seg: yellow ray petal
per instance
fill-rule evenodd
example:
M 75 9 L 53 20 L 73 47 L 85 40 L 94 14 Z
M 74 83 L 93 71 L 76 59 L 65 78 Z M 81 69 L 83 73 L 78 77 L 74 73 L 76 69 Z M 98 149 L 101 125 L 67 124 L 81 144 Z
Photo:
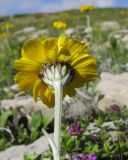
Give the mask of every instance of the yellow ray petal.
M 50 39 L 46 39 L 44 42 L 42 41 L 44 44 L 44 50 L 46 57 L 47 55 L 47 60 L 50 61 L 54 61 L 56 58 L 58 52 L 57 39 L 53 38 L 48 38 Z
M 73 79 L 69 85 L 69 88 L 74 89 L 72 88 L 76 89 L 74 88 L 78 88 L 82 86 L 83 86 L 83 85 L 85 82 L 84 78 L 75 70 L 74 74 Z M 68 86 L 67 85 L 67 87 L 68 87 Z
M 89 78 L 91 82 L 93 80 L 96 79 L 97 75 L 97 73 L 95 68 L 93 69 L 88 69 L 88 68 L 84 70 L 80 70 L 79 72 L 81 76 L 85 79 L 85 82 L 89 81 Z
M 41 87 L 42 85 L 42 89 L 43 88 L 47 86 L 43 86 L 43 83 L 41 79 L 39 79 L 35 82 L 33 90 L 33 97 L 36 102 L 37 102 L 38 94 Z
M 74 57 L 71 58 L 71 66 L 73 67 L 77 65 L 81 64 L 81 62 L 86 62 L 90 57 L 90 55 L 86 54 L 79 54 L 81 55 L 77 55 L 74 59 Z
M 22 55 L 23 57 L 27 57 L 29 59 L 33 61 L 35 61 L 39 63 L 46 63 L 47 59 L 46 54 L 44 51 L 44 47 L 43 44 L 42 44 L 40 39 L 36 39 L 34 40 L 30 40 L 26 42 L 22 50 Z
M 65 47 L 68 39 L 67 36 L 63 35 L 62 35 L 58 37 L 58 50 L 59 50 L 64 47 Z
M 79 69 L 85 68 L 85 67 L 90 65 L 90 68 L 93 67 L 91 65 L 95 65 L 96 67 L 96 58 L 91 56 L 88 57 L 84 59 L 78 60 L 78 63 L 76 62 L 73 67 L 78 70 Z
M 90 57 L 86 57 L 88 58 L 84 60 L 86 61 L 80 61 L 82 60 L 77 61 L 80 63 L 76 63 L 76 65 L 74 67 L 75 70 L 77 70 L 78 74 L 84 78 L 86 83 L 88 81 L 90 80 L 91 81 L 95 79 L 96 79 L 97 75 L 96 65 L 96 61 L 95 57 L 91 56 Z
M 75 70 L 77 70 L 77 72 L 80 73 L 78 74 L 84 78 L 85 76 L 86 78 L 89 77 L 88 79 L 90 79 L 90 76 L 95 78 L 93 78 L 94 80 L 97 76 L 96 63 L 96 59 L 95 58 L 93 59 L 88 59 L 87 61 L 83 62 L 82 62 L 79 64 L 75 66 L 74 67 Z
M 53 108 L 55 104 L 55 100 L 54 91 L 52 89 L 48 88 L 48 87 L 44 89 L 43 87 L 41 88 L 39 94 L 40 92 L 40 97 L 43 103 L 49 107 L 49 108 Z
M 69 50 L 64 47 L 62 47 L 59 52 L 57 57 L 57 61 L 64 62 L 62 61 L 68 62 L 69 58 L 70 58 L 70 54 Z
M 74 56 L 84 52 L 87 52 L 88 51 L 87 46 L 84 42 L 76 40 L 73 40 L 69 39 L 67 45 L 66 44 L 67 50 L 68 48 L 70 53 L 72 53 L 70 54 Z
M 18 83 L 20 88 L 25 91 L 29 89 L 32 89 L 35 83 L 38 78 L 38 74 L 37 76 L 36 72 L 19 72 L 15 75 L 14 80 L 17 84 Z
M 76 95 L 75 87 L 74 89 L 72 86 L 67 86 L 69 87 L 64 87 L 64 91 L 65 95 L 70 95 L 68 96 L 72 97 Z
M 40 69 L 42 64 L 40 63 L 36 63 L 35 61 L 31 61 L 31 60 L 25 57 L 24 57 L 20 59 L 19 59 L 14 62 L 14 67 L 16 70 L 23 71 L 28 71 L 32 72 L 35 71 L 33 72 L 37 71 L 37 73 Z

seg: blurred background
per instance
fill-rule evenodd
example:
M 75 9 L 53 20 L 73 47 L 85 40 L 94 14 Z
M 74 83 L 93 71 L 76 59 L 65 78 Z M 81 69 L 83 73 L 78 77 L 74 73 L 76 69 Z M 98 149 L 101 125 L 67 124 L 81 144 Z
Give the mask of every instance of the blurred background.
M 14 76 L 16 73 L 13 66 L 14 61 L 21 56 L 21 50 L 25 42 L 30 39 L 35 39 L 41 37 L 56 37 L 62 34 L 64 34 L 71 38 L 83 41 L 87 44 L 90 54 L 94 55 L 97 59 L 97 67 L 98 75 L 97 80 L 84 85 L 84 86 L 77 90 L 77 94 L 74 98 L 66 97 L 63 103 L 62 126 L 62 155 L 63 160 L 76 160 L 72 158 L 83 152 L 89 156 L 93 153 L 93 159 L 96 156 L 98 160 L 128 160 L 128 0 L 0 0 L 0 159 L 5 160 L 36 160 L 37 157 L 40 160 L 52 160 L 52 154 L 44 137 L 42 132 L 42 128 L 46 128 L 47 132 L 53 134 L 54 114 L 54 109 L 47 108 L 39 99 L 37 104 L 33 100 L 31 91 L 26 92 L 22 91 L 14 81 Z M 80 138 L 68 133 L 70 129 L 74 131 L 77 127 Z M 79 132 L 79 128 L 82 128 L 82 132 Z
M 115 7 L 122 8 L 122 7 L 124 8 L 128 7 L 128 1 L 126 0 L 90 0 L 54 0 L 1 0 L 0 11 L 0 15 L 9 15 L 20 14 L 29 13 L 46 12 L 54 12 L 66 10 L 78 8 L 82 5 L 88 4 L 90 3 L 94 4 L 97 9 L 97 7 L 101 8 L 105 8 L 108 7 L 113 8 L 117 8 Z

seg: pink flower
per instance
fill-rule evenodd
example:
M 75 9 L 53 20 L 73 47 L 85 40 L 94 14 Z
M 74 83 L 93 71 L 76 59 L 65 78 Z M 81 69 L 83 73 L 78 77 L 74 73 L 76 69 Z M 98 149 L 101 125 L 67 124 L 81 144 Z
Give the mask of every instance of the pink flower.
M 83 134 L 84 128 L 82 128 L 79 124 L 75 123 L 72 123 L 68 128 L 68 132 L 70 135 L 74 135 L 77 136 L 81 134 L 82 132 Z

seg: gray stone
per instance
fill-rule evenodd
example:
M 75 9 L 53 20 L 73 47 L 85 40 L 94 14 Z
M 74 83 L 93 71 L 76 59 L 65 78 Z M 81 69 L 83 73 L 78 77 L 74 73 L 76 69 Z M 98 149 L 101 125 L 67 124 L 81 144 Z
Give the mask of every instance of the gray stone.
M 31 96 L 21 96 L 14 99 L 6 100 L 2 100 L 0 104 L 0 108 L 8 109 L 11 108 L 16 108 L 18 110 L 22 110 L 24 113 L 32 115 L 31 114 L 31 113 L 37 110 L 41 110 L 42 114 L 46 116 L 53 116 L 54 118 L 54 108 L 49 108 L 44 105 L 41 100 L 37 100 L 39 101 L 36 103 Z M 85 115 L 91 112 L 91 104 L 90 106 L 91 101 L 90 97 L 86 96 L 79 90 L 77 90 L 77 95 L 75 97 L 71 98 L 67 96 L 63 102 L 63 115 L 62 115 L 64 119 L 68 119 L 73 118 L 71 119 L 76 119 L 83 115 Z
M 124 35 L 122 39 L 121 40 L 121 41 L 124 45 L 125 49 L 128 50 L 128 34 L 127 34 L 125 35 Z
M 18 39 L 19 42 L 22 42 L 26 40 L 28 38 L 25 36 L 19 36 Z
M 1 151 L 0 154 L 0 159 L 3 160 L 23 160 L 23 159 L 24 154 L 28 153 L 27 154 L 37 153 L 35 154 L 39 155 L 49 149 L 48 145 L 48 141 L 46 137 L 44 136 L 41 137 L 31 144 L 27 145 L 21 145 L 13 146 L 9 148 L 4 151 Z M 50 134 L 49 137 L 52 138 L 53 136 L 53 134 Z
M 124 42 L 128 42 L 128 34 L 126 35 L 122 38 L 123 43 Z
M 128 49 L 128 30 L 126 29 L 124 29 L 120 30 L 122 29 L 115 31 L 110 33 L 108 37 L 110 42 L 112 37 L 113 38 L 117 41 L 117 45 L 121 46 L 119 45 L 122 44 L 127 51 Z
M 29 36 L 30 39 L 34 39 L 38 38 L 42 36 L 48 36 L 49 35 L 49 31 L 46 29 L 41 30 L 37 31 Z
M 76 33 L 76 30 L 73 28 L 69 28 L 64 31 L 64 32 L 67 36 L 71 37 L 72 35 Z
M 128 63 L 121 65 L 121 67 L 126 69 L 128 72 Z
M 115 34 L 114 37 L 116 40 L 120 40 L 122 37 L 122 35 L 120 34 Z
M 103 22 L 100 24 L 101 30 L 105 31 L 109 31 L 114 30 L 114 31 L 119 29 L 120 27 L 119 23 L 115 21 L 107 21 Z
M 81 31 L 85 29 L 85 25 L 79 25 L 75 27 L 77 28 L 76 29 L 80 31 Z
M 32 26 L 31 27 L 27 27 L 18 31 L 14 33 L 15 36 L 20 34 L 27 33 L 31 33 L 36 31 L 36 28 Z
M 92 33 L 93 29 L 92 27 L 89 27 L 84 29 L 84 33 L 88 34 L 89 32 L 89 34 Z
M 118 129 L 111 120 L 110 122 L 104 122 L 101 127 L 98 127 L 94 125 L 96 124 L 92 122 L 91 124 L 90 122 L 87 128 L 87 130 L 89 130 L 92 134 L 96 134 L 96 133 L 101 131 L 102 129 L 106 128 L 107 133 L 111 134 L 110 135 L 109 139 L 108 140 L 108 141 L 112 141 L 110 140 L 114 141 L 118 139 L 118 135 L 124 134 L 121 132 L 116 130 L 118 130 Z
M 15 84 L 11 86 L 10 85 L 10 89 L 14 91 L 19 91 L 19 87 L 18 84 Z
M 111 122 L 104 122 L 102 126 L 102 128 L 106 128 L 106 127 L 113 130 L 117 130 L 117 127 L 115 127 L 114 123 L 110 121 Z
M 8 109 L 11 108 L 16 108 L 18 109 L 23 108 L 25 113 L 27 114 L 31 114 L 33 112 L 37 110 L 41 110 L 43 115 L 45 115 L 50 116 L 54 114 L 54 109 L 50 109 L 43 104 L 40 100 L 36 103 L 37 102 L 34 102 L 33 98 L 29 96 L 21 96 L 23 97 L 18 97 L 14 99 L 6 100 L 2 100 L 0 106 L 0 108 Z
M 125 44 L 125 49 L 128 50 L 128 43 Z
M 10 91 L 9 87 L 5 87 L 4 86 L 3 91 L 7 93 L 8 92 Z
M 113 104 L 118 104 L 120 106 L 128 105 L 128 73 L 114 74 L 108 73 L 106 72 L 105 74 L 105 72 L 101 74 L 101 79 L 97 86 L 96 91 L 99 92 L 99 97 L 101 97 L 101 94 L 103 98 L 101 100 L 100 98 L 97 100 L 98 106 L 101 110 L 103 110 L 107 107 Z
M 94 134 L 100 131 L 101 129 L 95 126 L 95 123 L 89 123 L 89 126 L 88 124 L 87 130 L 88 130 L 93 134 Z
M 86 116 L 90 115 L 92 110 L 91 103 L 91 98 L 87 96 L 79 90 L 77 90 L 77 94 L 74 98 L 66 97 L 64 102 L 63 105 L 63 113 L 62 118 L 67 119 L 67 120 L 70 119 L 76 120 L 82 116 Z
M 109 41 L 108 41 L 104 43 L 103 42 L 100 46 L 99 44 L 99 48 L 98 46 L 100 53 L 103 53 L 108 52 L 108 51 L 111 47 L 111 45 Z
M 13 85 L 8 87 L 4 87 L 2 90 L 7 93 L 7 92 L 11 91 L 18 92 L 19 90 L 19 86 L 16 84 Z

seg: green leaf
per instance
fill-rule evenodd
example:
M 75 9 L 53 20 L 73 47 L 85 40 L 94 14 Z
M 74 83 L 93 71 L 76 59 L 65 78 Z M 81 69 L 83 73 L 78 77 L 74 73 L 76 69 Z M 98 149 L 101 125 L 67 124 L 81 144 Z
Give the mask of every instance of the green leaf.
M 97 153 L 99 149 L 99 146 L 97 144 L 93 146 L 92 151 L 95 153 Z
M 53 118 L 52 116 L 43 116 L 43 120 L 42 118 L 44 128 L 45 128 L 52 122 Z
M 5 137 L 0 137 L 0 151 L 4 150 L 8 147 L 12 145 L 11 144 L 7 138 Z
M 4 112 L 3 112 L 0 118 L 0 126 L 4 128 L 6 123 L 9 116 L 13 115 L 13 110 L 8 110 Z
M 22 125 L 18 126 L 17 132 L 18 138 L 18 142 L 21 143 L 28 139 L 28 133 L 26 129 L 27 128 L 23 128 L 25 127 L 21 124 Z
M 32 131 L 31 133 L 31 137 L 30 138 L 32 142 L 37 139 L 39 135 L 39 131 Z
M 24 156 L 24 160 L 35 160 L 36 158 L 36 153 L 35 152 L 31 154 L 29 154 L 25 153 Z
M 41 111 L 37 111 L 33 113 L 35 114 L 32 115 L 32 120 L 31 125 L 32 131 L 34 131 L 39 130 L 37 129 L 41 126 L 42 120 L 42 115 Z
M 124 156 L 128 156 L 128 151 L 127 151 L 123 153 Z
M 69 137 L 71 138 L 67 139 L 67 147 L 68 147 L 75 141 L 74 137 Z
M 101 127 L 103 123 L 103 119 L 101 118 L 96 119 L 94 120 L 95 126 L 100 127 Z

